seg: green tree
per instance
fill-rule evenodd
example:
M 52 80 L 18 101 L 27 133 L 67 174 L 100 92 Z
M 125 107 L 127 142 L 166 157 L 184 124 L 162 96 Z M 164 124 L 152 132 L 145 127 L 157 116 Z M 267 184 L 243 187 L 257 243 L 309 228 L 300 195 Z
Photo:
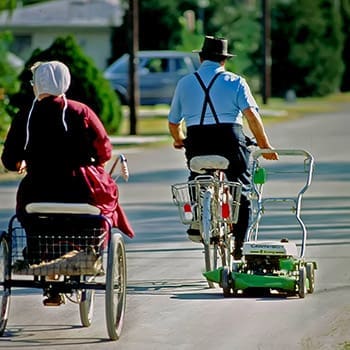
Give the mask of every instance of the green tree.
M 249 76 L 251 79 L 258 78 L 260 69 L 261 62 L 256 59 L 260 50 L 261 36 L 261 30 L 259 13 L 259 9 L 255 6 L 249 6 L 241 1 L 235 1 L 226 0 L 218 2 L 216 12 L 210 20 L 212 30 L 214 30 L 213 35 L 222 36 L 228 39 L 229 43 L 230 51 L 237 55 L 233 59 L 228 61 L 227 67 L 245 76 Z
M 10 119 L 6 111 L 9 105 L 8 94 L 15 93 L 19 87 L 19 83 L 17 78 L 18 72 L 13 66 L 10 62 L 10 54 L 8 49 L 12 39 L 12 35 L 8 32 L 1 32 L 0 35 L 0 135 L 3 135 L 5 133 L 10 122 Z
M 85 55 L 72 36 L 57 38 L 49 48 L 45 50 L 38 49 L 34 51 L 31 57 L 26 63 L 24 71 L 20 74 L 21 88 L 19 92 L 11 97 L 11 105 L 17 108 L 21 108 L 31 103 L 33 96 L 32 88 L 29 83 L 31 76 L 30 67 L 37 61 L 41 61 L 58 60 L 64 62 L 70 69 L 72 80 L 71 86 L 67 92 L 67 97 L 83 102 L 90 106 L 98 115 L 109 133 L 113 134 L 118 132 L 122 118 L 122 112 L 120 102 L 118 98 L 108 82 L 104 78 L 91 59 Z
M 12 11 L 16 8 L 17 4 L 17 1 L 15 0 L 3 0 L 1 1 L 0 2 L 0 12 L 4 10 Z
M 193 31 L 189 31 L 187 27 L 185 18 L 181 16 L 180 21 L 181 25 L 182 23 L 181 39 L 179 43 L 179 44 L 174 47 L 175 50 L 189 52 L 193 50 L 201 47 L 203 40 L 202 36 L 197 33 L 197 32 Z
M 19 3 L 24 5 L 24 6 L 38 3 L 42 2 L 46 2 L 50 0 L 23 0 L 19 1 L 15 0 L 1 0 L 0 3 L 0 11 L 5 10 L 13 11 L 18 5 Z
M 338 9 L 333 0 L 286 0 L 284 1 L 275 1 L 272 10 L 272 31 L 271 35 L 272 43 L 272 91 L 274 95 L 283 95 L 287 90 L 292 89 L 300 96 L 323 96 L 338 91 L 344 67 L 342 59 L 343 39 L 341 28 L 341 20 Z
M 342 54 L 343 61 L 345 64 L 345 68 L 342 79 L 341 87 L 341 91 L 350 91 L 350 65 L 347 63 L 350 62 L 350 0 L 340 0 L 340 12 L 343 20 L 342 25 L 342 29 L 345 37 L 343 53 Z
M 164 50 L 172 48 L 179 42 L 181 34 L 181 25 L 179 22 L 179 18 L 182 14 L 178 8 L 178 4 L 172 0 L 153 0 L 141 1 L 139 0 L 139 38 L 138 36 L 140 50 Z M 113 41 L 115 44 L 113 50 L 113 56 L 111 60 L 113 61 L 124 53 L 129 51 L 128 45 L 129 25 L 128 18 L 129 14 L 128 9 L 125 14 L 122 26 L 120 28 L 116 28 Z
M 0 89 L 2 89 L 8 93 L 14 93 L 18 88 L 17 73 L 16 68 L 12 66 L 10 62 L 10 58 L 9 47 L 12 40 L 12 35 L 8 32 L 0 32 Z

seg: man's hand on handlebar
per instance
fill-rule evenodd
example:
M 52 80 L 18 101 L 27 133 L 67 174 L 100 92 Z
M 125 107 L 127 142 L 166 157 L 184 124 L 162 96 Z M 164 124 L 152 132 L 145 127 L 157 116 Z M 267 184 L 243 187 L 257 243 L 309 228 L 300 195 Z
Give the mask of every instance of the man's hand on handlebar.
M 179 141 L 175 141 L 174 140 L 173 145 L 175 149 L 180 149 L 184 148 L 184 145 L 183 140 L 177 140 Z
M 263 158 L 267 160 L 277 160 L 279 159 L 278 154 L 279 153 L 273 152 L 273 149 L 268 149 L 272 152 L 264 153 L 262 154 Z
M 184 144 L 183 141 L 185 138 L 182 127 L 182 123 L 173 123 L 169 122 L 169 130 L 172 137 L 174 141 L 173 142 L 173 147 L 176 149 L 180 149 L 184 148 Z
M 18 162 L 17 161 L 16 166 L 18 174 L 24 174 L 26 170 L 27 166 L 25 160 L 23 160 Z

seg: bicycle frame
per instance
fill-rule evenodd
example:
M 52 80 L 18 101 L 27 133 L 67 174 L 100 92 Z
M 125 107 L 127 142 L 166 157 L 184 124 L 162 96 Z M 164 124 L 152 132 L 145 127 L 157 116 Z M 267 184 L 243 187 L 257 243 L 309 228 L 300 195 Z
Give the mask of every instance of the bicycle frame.
M 231 254 L 231 228 L 232 224 L 237 222 L 241 191 L 241 187 L 240 183 L 227 181 L 223 170 L 227 168 L 228 164 L 228 160 L 224 157 L 213 155 L 215 156 L 206 156 L 194 157 L 191 161 L 191 169 L 196 172 L 202 174 L 197 176 L 194 180 L 183 183 L 172 185 L 173 200 L 178 207 L 181 220 L 184 224 L 196 224 L 199 228 L 202 241 L 204 246 L 205 262 L 205 266 L 206 272 L 217 267 L 218 259 L 219 254 L 222 266 L 228 265 Z

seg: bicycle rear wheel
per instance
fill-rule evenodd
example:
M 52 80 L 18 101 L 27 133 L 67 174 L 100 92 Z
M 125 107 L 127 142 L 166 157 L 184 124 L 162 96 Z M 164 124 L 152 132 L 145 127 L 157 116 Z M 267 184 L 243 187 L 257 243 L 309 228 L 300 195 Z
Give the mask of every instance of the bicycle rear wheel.
M 232 262 L 233 245 L 233 241 L 231 232 L 230 227 L 226 223 L 221 226 L 221 244 L 220 248 L 221 256 L 221 266 L 231 266 Z
M 111 340 L 116 340 L 120 337 L 123 325 L 126 303 L 126 259 L 124 242 L 122 236 L 118 233 L 111 234 L 108 250 L 106 280 L 106 294 L 105 299 L 106 319 L 108 334 Z
M 212 259 L 211 254 L 212 256 L 212 250 L 210 246 L 211 245 L 204 244 L 204 249 L 205 267 L 205 272 L 210 271 L 213 269 L 212 266 Z M 208 284 L 209 288 L 214 288 L 215 286 L 213 282 L 208 280 Z
M 6 285 L 6 278 L 9 278 L 10 257 L 9 254 L 9 246 L 4 233 L 2 233 L 0 237 L 0 289 L 1 287 L 0 294 L 0 301 L 1 305 L 0 316 L 0 336 L 2 336 L 5 330 L 7 324 L 10 305 L 10 287 Z
M 204 244 L 205 266 L 205 271 L 209 271 L 218 269 L 220 267 L 231 266 L 232 262 L 232 236 L 230 232 L 229 227 L 225 224 L 220 227 L 218 236 L 212 235 L 210 244 Z M 207 281 L 210 288 L 214 288 L 214 282 Z

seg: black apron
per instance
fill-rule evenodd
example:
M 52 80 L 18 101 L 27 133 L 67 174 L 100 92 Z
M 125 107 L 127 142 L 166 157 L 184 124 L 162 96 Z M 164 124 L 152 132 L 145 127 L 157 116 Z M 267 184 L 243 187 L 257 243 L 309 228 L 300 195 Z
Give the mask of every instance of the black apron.
M 201 115 L 200 124 L 193 126 L 187 127 L 187 136 L 184 142 L 188 168 L 190 159 L 195 156 L 204 155 L 220 155 L 226 157 L 230 163 L 228 168 L 225 172 L 227 180 L 242 183 L 242 195 L 239 215 L 239 219 L 234 229 L 236 242 L 240 245 L 244 238 L 249 224 L 250 216 L 250 201 L 246 198 L 250 185 L 249 156 L 250 152 L 246 144 L 246 138 L 241 125 L 232 123 L 220 123 L 219 119 L 212 101 L 210 97 L 210 91 L 215 81 L 222 72 L 218 72 L 212 79 L 207 88 L 197 72 L 194 72 L 195 75 L 205 94 Z M 205 112 L 208 104 L 215 120 L 215 124 L 204 125 Z M 189 180 L 193 180 L 199 174 L 191 171 L 190 173 Z

